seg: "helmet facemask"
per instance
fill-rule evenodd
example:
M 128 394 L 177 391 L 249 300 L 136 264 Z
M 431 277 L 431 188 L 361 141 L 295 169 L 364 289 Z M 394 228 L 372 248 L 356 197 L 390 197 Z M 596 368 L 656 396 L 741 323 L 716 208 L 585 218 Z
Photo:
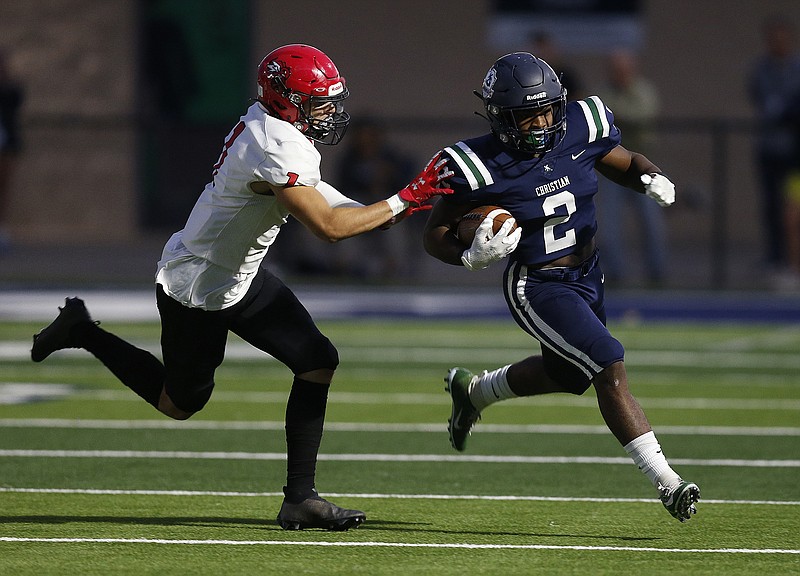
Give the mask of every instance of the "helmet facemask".
M 346 88 L 342 94 L 332 97 L 320 97 L 301 95 L 294 93 L 288 99 L 294 103 L 293 97 L 305 97 L 305 101 L 297 105 L 299 113 L 298 120 L 295 124 L 306 136 L 322 144 L 329 145 L 336 145 L 342 140 L 351 119 L 349 114 L 344 109 L 344 100 L 350 94 Z M 322 114 L 319 113 L 327 107 L 331 108 L 329 112 Z M 298 123 L 305 126 L 305 130 L 298 127 Z
M 487 108 L 495 133 L 504 144 L 521 151 L 536 154 L 543 154 L 552 150 L 559 145 L 564 135 L 566 126 L 565 121 L 566 94 L 562 94 L 558 99 L 541 105 L 513 108 L 500 108 L 490 104 Z M 533 126 L 524 130 L 520 128 L 520 124 L 524 119 L 546 113 L 549 117 L 547 127 L 540 127 Z
M 292 124 L 309 138 L 326 145 L 335 145 L 341 141 L 349 124 L 351 117 L 344 109 L 344 101 L 349 95 L 349 90 L 343 86 L 343 91 L 334 96 L 315 96 L 288 90 L 279 77 L 273 79 L 275 91 L 281 94 L 285 103 L 296 108 L 296 112 L 289 114 L 280 114 L 284 119 L 293 118 Z M 334 104 L 330 114 L 320 115 L 314 112 L 325 107 L 329 103 Z

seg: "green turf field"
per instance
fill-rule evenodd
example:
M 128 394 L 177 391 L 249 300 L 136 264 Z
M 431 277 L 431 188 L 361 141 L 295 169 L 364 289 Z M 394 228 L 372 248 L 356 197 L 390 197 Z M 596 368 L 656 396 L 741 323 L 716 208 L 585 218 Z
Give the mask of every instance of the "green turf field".
M 563 395 L 513 401 L 489 407 L 463 455 L 450 449 L 445 429 L 450 406 L 441 380 L 449 367 L 494 368 L 532 354 L 531 341 L 509 321 L 459 322 L 363 320 L 320 323 L 340 350 L 342 363 L 332 390 L 318 473 L 318 490 L 339 504 L 364 510 L 369 518 L 361 528 L 344 533 L 282 531 L 274 522 L 284 478 L 283 412 L 291 378 L 287 370 L 233 338 L 210 405 L 188 422 L 174 422 L 160 415 L 117 382 L 85 352 L 61 352 L 39 365 L 26 360 L 31 335 L 40 325 L 0 323 L 0 574 L 371 574 L 665 574 L 764 575 L 800 573 L 800 326 L 669 324 L 611 326 L 626 346 L 631 386 L 644 407 L 675 470 L 702 487 L 698 515 L 680 525 L 665 512 L 654 491 L 603 425 L 591 391 L 579 398 Z M 158 335 L 155 325 L 103 323 L 106 327 L 155 351 Z

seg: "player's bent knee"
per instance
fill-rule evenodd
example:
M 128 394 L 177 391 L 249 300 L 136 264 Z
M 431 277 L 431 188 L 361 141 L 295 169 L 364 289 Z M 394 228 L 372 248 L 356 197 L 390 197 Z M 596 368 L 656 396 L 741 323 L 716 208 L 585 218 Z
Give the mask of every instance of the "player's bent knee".
M 323 344 L 320 357 L 323 359 L 324 365 L 320 368 L 327 368 L 334 372 L 338 366 L 340 361 L 338 351 L 331 341 L 326 338 L 327 344 Z
M 590 356 L 598 365 L 608 367 L 624 359 L 624 348 L 621 343 L 612 336 L 609 335 L 598 339 L 591 345 L 590 352 Z
M 160 411 L 169 417 L 175 420 L 181 421 L 188 420 L 191 416 L 195 414 L 194 412 L 185 412 L 178 409 L 174 407 L 168 408 L 163 408 L 159 405 L 159 411 Z
M 294 375 L 299 379 L 309 382 L 323 384 L 331 384 L 335 370 L 329 369 L 318 369 Z
M 339 355 L 337 350 L 328 338 L 321 335 L 319 338 L 307 343 L 293 361 L 289 364 L 294 374 L 301 376 L 312 372 L 329 371 L 331 375 L 339 365 Z
M 159 401 L 158 410 L 167 416 L 176 420 L 187 420 L 196 412 L 188 412 L 181 409 L 176 406 L 163 389 Z
M 160 398 L 158 407 L 159 411 L 176 420 L 185 420 L 203 409 L 209 400 L 213 391 L 214 385 L 212 381 L 201 388 L 187 389 L 184 387 L 175 386 L 173 381 L 172 386 L 166 385 Z M 169 393 L 166 391 L 169 387 Z
M 617 361 L 603 369 L 593 380 L 596 391 L 600 394 L 607 393 L 613 393 L 623 391 L 627 391 L 627 377 L 623 361 Z

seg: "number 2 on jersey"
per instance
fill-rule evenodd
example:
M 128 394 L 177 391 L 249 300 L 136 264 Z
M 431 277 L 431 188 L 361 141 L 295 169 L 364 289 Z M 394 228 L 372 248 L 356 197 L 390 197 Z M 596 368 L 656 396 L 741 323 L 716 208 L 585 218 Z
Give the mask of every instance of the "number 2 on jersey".
M 576 211 L 576 207 L 574 195 L 566 190 L 545 199 L 542 205 L 545 217 L 555 215 L 558 209 L 562 206 L 566 208 L 566 214 L 557 215 L 546 221 L 543 231 L 544 235 L 545 252 L 548 254 L 562 250 L 576 244 L 576 236 L 574 228 L 570 228 L 561 235 L 556 238 L 556 227 L 569 221 L 572 214 Z

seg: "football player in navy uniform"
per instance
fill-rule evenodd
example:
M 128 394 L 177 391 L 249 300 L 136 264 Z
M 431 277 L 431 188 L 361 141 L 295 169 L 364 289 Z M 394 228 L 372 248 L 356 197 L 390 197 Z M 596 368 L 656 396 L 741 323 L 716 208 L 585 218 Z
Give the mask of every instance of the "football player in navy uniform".
M 226 138 L 211 180 L 199 197 L 183 229 L 167 240 L 156 274 L 156 298 L 162 325 L 161 344 L 163 361 L 95 325 L 81 299 L 69 297 L 57 318 L 34 337 L 31 356 L 38 363 L 62 348 L 83 348 L 97 357 L 128 387 L 165 415 L 183 421 L 202 409 L 213 394 L 215 370 L 223 360 L 229 330 L 286 365 L 295 374 L 286 409 L 287 481 L 277 522 L 285 529 L 322 528 L 341 531 L 357 526 L 366 519 L 362 511 L 341 508 L 318 496 L 315 487 L 316 461 L 322 435 L 329 387 L 339 360 L 336 348 L 319 330 L 303 305 L 283 282 L 260 265 L 290 214 L 323 240 L 333 242 L 395 223 L 410 213 L 425 208 L 430 197 L 450 192 L 440 186 L 449 173 L 445 162 L 434 158 L 412 183 L 387 199 L 365 206 L 347 197 L 320 179 L 320 155 L 313 143 L 336 144 L 341 140 L 350 118 L 342 105 L 349 92 L 332 59 L 311 45 L 293 44 L 275 49 L 263 59 L 257 73 L 258 97 Z
M 669 465 L 643 411 L 628 388 L 623 346 L 606 329 L 602 275 L 595 240 L 597 225 L 593 198 L 599 187 L 596 171 L 636 193 L 644 193 L 664 207 L 674 203 L 675 185 L 644 155 L 624 149 L 612 113 L 597 96 L 569 102 L 557 75 L 545 61 L 523 51 L 500 57 L 485 76 L 481 94 L 491 133 L 457 143 L 444 149 L 455 175 L 448 181 L 455 193 L 441 198 L 430 214 L 424 234 L 426 252 L 444 262 L 477 271 L 508 257 L 502 286 L 510 312 L 521 328 L 540 342 L 541 353 L 479 375 L 459 367 L 450 369 L 444 381 L 453 403 L 448 428 L 453 448 L 463 451 L 469 434 L 487 405 L 510 398 L 560 392 L 581 394 L 594 385 L 601 414 L 614 436 L 656 488 L 666 509 L 681 522 L 689 519 L 699 498 L 698 486 L 681 478 Z M 481 224 L 470 247 L 466 248 L 455 235 L 459 218 L 473 207 L 496 204 L 513 214 L 494 235 L 489 217 Z M 519 227 L 511 232 L 514 219 Z

